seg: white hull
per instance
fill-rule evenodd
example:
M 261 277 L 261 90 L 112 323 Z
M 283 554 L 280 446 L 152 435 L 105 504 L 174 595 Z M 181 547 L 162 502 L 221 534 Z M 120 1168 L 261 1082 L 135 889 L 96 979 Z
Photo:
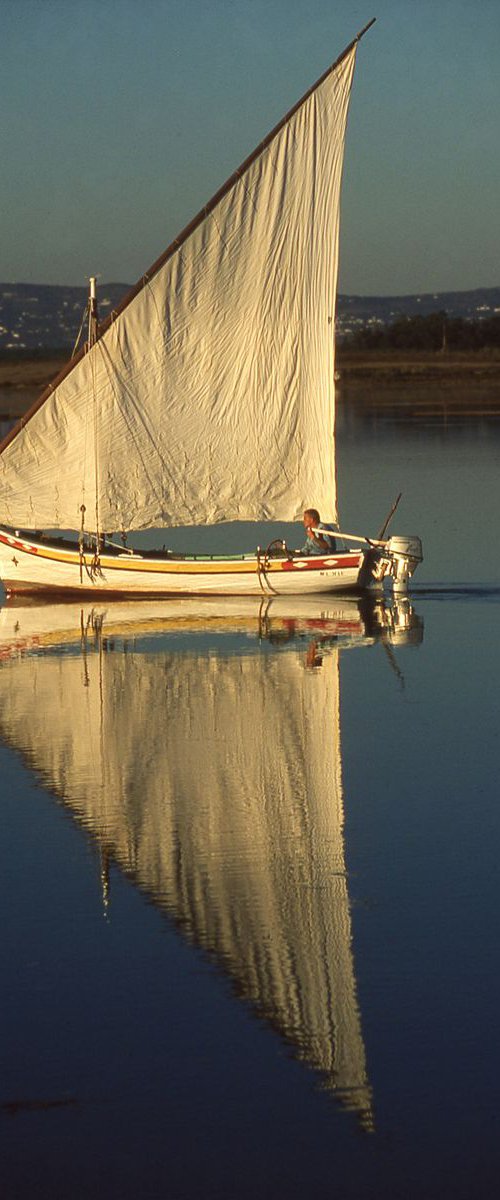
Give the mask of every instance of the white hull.
M 80 555 L 78 548 L 68 543 L 34 539 L 0 528 L 0 577 L 8 595 L 42 593 L 101 595 L 128 597 L 204 595 L 308 595 L 361 590 L 370 585 L 372 552 L 354 551 L 328 556 L 266 558 L 258 554 L 227 558 L 163 556 L 115 551 L 102 553 L 96 561 L 91 551 Z

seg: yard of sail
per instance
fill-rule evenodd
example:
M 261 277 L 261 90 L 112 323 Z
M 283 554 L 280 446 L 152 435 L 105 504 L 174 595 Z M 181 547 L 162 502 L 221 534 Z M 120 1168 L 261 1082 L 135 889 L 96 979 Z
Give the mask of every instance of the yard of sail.
M 184 935 L 215 957 L 241 996 L 282 1035 L 297 1056 L 319 1073 L 323 1084 L 370 1129 L 372 1104 L 356 989 L 345 859 L 339 692 L 339 650 L 325 646 L 321 666 L 308 669 L 307 646 L 249 653 L 247 636 L 220 640 L 220 653 L 201 647 L 196 635 L 186 633 L 175 642 L 135 641 L 132 627 L 127 634 L 127 654 L 119 640 L 100 638 L 80 653 L 75 622 L 73 652 L 67 630 L 64 653 L 51 648 L 4 660 L 0 667 L 0 736 L 23 755 L 47 788 L 90 830 L 105 854 L 177 924 Z
M 334 403 L 334 332 L 338 247 L 339 200 L 346 119 L 355 58 L 355 45 L 316 87 L 219 199 L 156 267 L 98 341 L 75 365 L 0 453 L 0 520 L 22 528 L 80 528 L 82 503 L 87 528 L 96 528 L 96 506 L 102 530 L 122 530 L 239 520 L 294 520 L 311 501 L 332 518 L 335 514 Z

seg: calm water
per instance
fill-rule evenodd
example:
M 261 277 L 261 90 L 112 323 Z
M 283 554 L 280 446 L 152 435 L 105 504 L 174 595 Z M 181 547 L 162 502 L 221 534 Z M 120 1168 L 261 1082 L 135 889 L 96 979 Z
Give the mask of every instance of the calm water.
M 425 557 L 409 604 L 231 602 L 228 606 L 143 604 L 0 609 L 0 734 L 3 942 L 1 1111 L 3 1196 L 83 1199 L 315 1196 L 479 1200 L 496 1194 L 498 1171 L 500 808 L 498 801 L 498 628 L 500 585 L 496 504 L 500 422 L 415 425 L 354 418 L 340 421 L 339 491 L 349 527 L 374 532 L 400 489 L 404 494 L 394 531 L 422 534 Z M 215 533 L 229 549 L 236 535 L 226 528 Z

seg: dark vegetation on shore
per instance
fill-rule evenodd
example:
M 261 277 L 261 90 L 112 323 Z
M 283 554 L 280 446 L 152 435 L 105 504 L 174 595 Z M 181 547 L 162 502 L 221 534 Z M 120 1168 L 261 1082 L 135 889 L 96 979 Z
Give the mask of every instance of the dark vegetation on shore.
M 482 319 L 450 318 L 444 311 L 424 315 L 400 317 L 390 324 L 369 324 L 344 339 L 342 349 L 350 353 L 418 351 L 444 354 L 448 351 L 460 354 L 480 353 L 500 356 L 500 314 Z

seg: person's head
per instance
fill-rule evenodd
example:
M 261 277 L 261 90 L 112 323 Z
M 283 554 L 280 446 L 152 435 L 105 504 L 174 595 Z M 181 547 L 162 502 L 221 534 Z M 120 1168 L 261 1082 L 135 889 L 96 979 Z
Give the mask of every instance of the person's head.
M 318 525 L 320 521 L 320 513 L 315 509 L 311 508 L 304 511 L 303 516 L 303 523 L 306 530 L 310 528 Z

